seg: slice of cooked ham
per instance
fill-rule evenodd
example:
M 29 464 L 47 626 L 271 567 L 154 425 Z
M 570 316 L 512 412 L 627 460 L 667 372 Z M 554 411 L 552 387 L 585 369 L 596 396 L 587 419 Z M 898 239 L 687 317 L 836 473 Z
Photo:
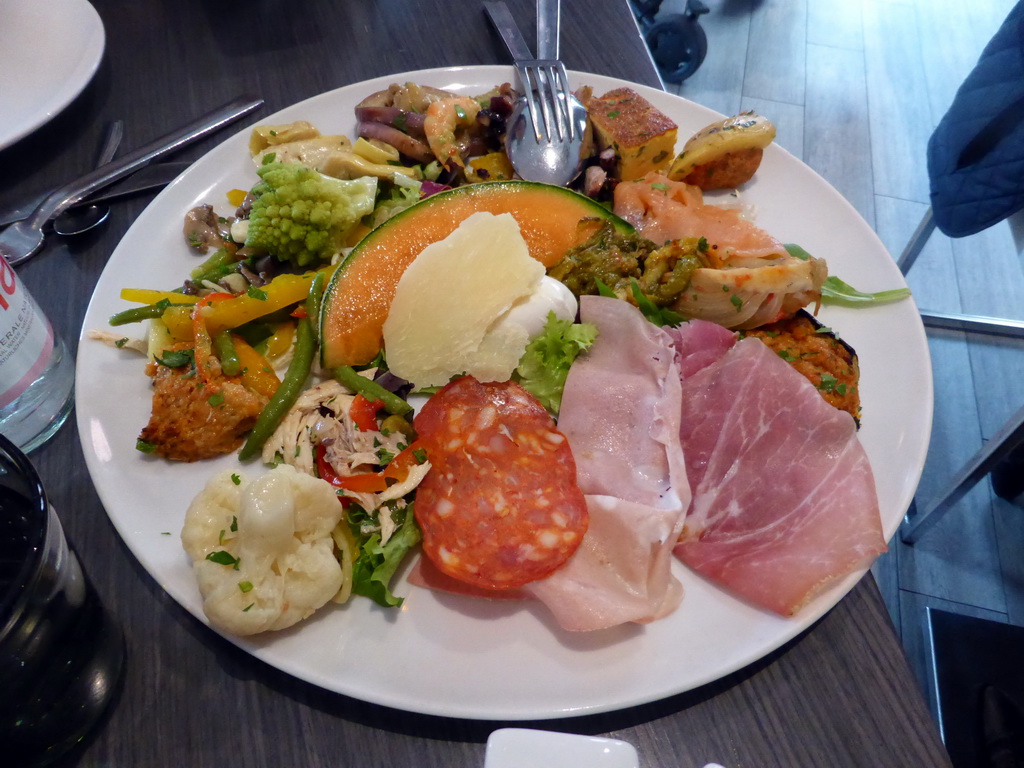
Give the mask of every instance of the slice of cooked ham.
M 825 403 L 814 386 L 757 339 L 747 338 L 727 347 L 716 361 L 708 362 L 708 339 L 721 334 L 697 320 L 673 332 L 683 367 L 689 372 L 682 385 L 681 438 L 694 499 L 676 555 L 692 569 L 753 603 L 789 617 L 821 591 L 841 577 L 865 567 L 886 550 L 872 471 L 850 415 Z
M 587 498 L 591 523 L 580 547 L 567 564 L 547 578 L 528 584 L 521 590 L 544 602 L 564 629 L 593 630 L 628 622 L 650 622 L 675 610 L 682 598 L 682 585 L 671 573 L 672 548 L 679 536 L 690 497 L 684 459 L 679 445 L 680 379 L 671 339 L 665 331 L 649 323 L 634 306 L 616 299 L 584 295 L 581 300 L 581 319 L 598 327 L 598 338 L 590 350 L 573 365 L 567 378 L 558 425 L 572 447 L 580 486 Z

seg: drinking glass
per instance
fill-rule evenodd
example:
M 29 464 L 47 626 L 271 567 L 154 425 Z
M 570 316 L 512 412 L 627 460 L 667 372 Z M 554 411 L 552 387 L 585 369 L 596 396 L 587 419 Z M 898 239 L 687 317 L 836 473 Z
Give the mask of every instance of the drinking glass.
M 51 765 L 65 755 L 95 727 L 118 690 L 125 661 L 125 649 L 122 631 L 101 603 L 73 550 L 69 548 L 53 506 L 49 505 L 39 477 L 29 460 L 10 440 L 0 434 L 0 763 L 28 768 Z

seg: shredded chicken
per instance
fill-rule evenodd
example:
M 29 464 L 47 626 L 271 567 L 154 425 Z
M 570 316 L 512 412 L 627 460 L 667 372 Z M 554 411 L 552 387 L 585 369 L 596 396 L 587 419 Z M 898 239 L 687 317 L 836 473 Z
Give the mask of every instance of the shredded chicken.
M 115 348 L 132 350 L 146 355 L 148 351 L 148 345 L 146 340 L 127 337 L 122 334 L 103 330 L 92 329 L 87 332 L 87 337 L 92 340 L 96 340 Z
M 316 453 L 318 444 L 324 446 L 324 459 L 339 477 L 374 472 L 404 448 L 406 438 L 403 434 L 360 430 L 349 414 L 355 395 L 332 378 L 304 391 L 273 434 L 264 445 L 262 457 L 265 463 L 284 462 L 307 474 L 316 475 Z M 404 497 L 417 487 L 430 468 L 429 461 L 410 467 L 408 477 L 379 493 L 363 493 L 339 489 L 339 493 L 355 502 L 377 521 L 373 526 L 380 532 L 382 544 L 387 542 L 395 528 L 391 511 L 405 507 Z

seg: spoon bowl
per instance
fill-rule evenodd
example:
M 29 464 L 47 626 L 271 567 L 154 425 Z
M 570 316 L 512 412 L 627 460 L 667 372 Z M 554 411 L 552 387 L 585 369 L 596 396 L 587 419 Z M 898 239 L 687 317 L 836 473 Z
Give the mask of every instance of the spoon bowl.
M 53 229 L 56 234 L 63 236 L 79 235 L 92 229 L 106 221 L 110 213 L 110 207 L 105 204 L 92 204 L 69 209 L 58 215 L 53 222 Z
M 569 94 L 567 103 L 571 122 L 574 128 L 569 135 L 561 139 L 538 137 L 533 127 L 530 109 L 524 96 L 518 99 L 507 122 L 506 151 L 513 168 L 525 180 L 567 186 L 580 174 L 583 164 L 582 154 L 587 124 L 587 113 L 585 108 L 575 96 Z

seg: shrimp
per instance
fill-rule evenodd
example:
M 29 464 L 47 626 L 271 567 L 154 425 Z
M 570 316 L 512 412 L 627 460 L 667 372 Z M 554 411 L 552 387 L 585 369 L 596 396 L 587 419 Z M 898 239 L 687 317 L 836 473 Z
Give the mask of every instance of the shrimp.
M 468 148 L 472 132 L 476 125 L 476 118 L 480 108 L 479 103 L 472 98 L 461 96 L 454 96 L 433 102 L 428 107 L 424 123 L 424 128 L 429 147 L 439 161 L 447 167 L 450 160 L 461 167 L 465 166 L 462 155 Z

